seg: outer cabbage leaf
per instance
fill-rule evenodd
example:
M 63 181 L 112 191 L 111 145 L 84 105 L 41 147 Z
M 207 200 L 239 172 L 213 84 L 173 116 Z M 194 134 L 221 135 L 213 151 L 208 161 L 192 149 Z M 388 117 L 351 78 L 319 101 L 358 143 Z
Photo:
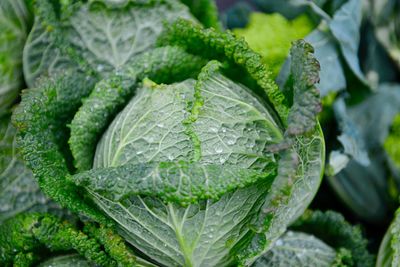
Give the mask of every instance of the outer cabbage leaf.
M 61 69 L 83 67 L 88 67 L 102 76 L 106 76 L 113 70 L 131 61 L 134 56 L 153 47 L 157 37 L 161 32 L 165 21 L 173 21 L 180 17 L 194 20 L 187 7 L 175 0 L 161 1 L 146 1 L 142 2 L 132 1 L 126 1 L 122 4 L 106 2 L 98 0 L 85 3 L 78 3 L 61 9 L 61 20 L 56 19 L 56 13 L 50 3 L 38 5 L 38 14 L 35 18 L 35 22 L 24 49 L 24 74 L 29 87 L 33 86 L 36 79 L 43 74 L 51 74 Z
M 273 248 L 257 260 L 252 266 L 255 267 L 301 267 L 311 266 L 328 267 L 332 266 L 336 256 L 336 251 L 322 241 L 312 235 L 299 232 L 288 231 L 275 242 Z
M 216 200 L 229 191 L 244 187 L 265 179 L 272 180 L 276 175 L 276 168 L 272 166 L 264 172 L 250 169 L 245 169 L 231 165 L 191 163 L 182 161 L 176 162 L 149 163 L 141 164 L 126 164 L 119 167 L 98 168 L 72 176 L 72 180 L 79 186 L 84 186 L 97 193 L 113 201 L 120 201 L 134 195 L 151 196 L 170 202 L 176 202 L 177 204 L 186 205 L 207 199 Z M 118 177 L 118 179 L 109 179 L 109 177 Z
M 0 65 L 0 116 L 2 116 L 11 105 L 17 97 L 24 84 L 22 72 L 22 53 L 24 44 L 29 31 L 30 15 L 26 6 L 24 0 L 2 0 L 0 3 Z
M 31 170 L 26 167 L 17 151 L 15 137 L 16 129 L 10 124 L 10 117 L 7 115 L 0 119 L 0 224 L 7 219 L 23 212 L 46 211 L 60 212 L 59 207 L 44 196 L 33 177 Z
M 259 218 L 256 227 L 260 232 L 255 235 L 246 251 L 242 251 L 240 255 L 241 265 L 246 266 L 252 263 L 259 257 L 271 249 L 275 241 L 286 231 L 287 227 L 297 219 L 302 214 L 314 197 L 318 189 L 321 182 L 324 165 L 325 150 L 324 147 L 324 139 L 319 124 L 310 136 L 298 136 L 294 147 L 283 153 L 279 162 L 278 171 L 278 175 L 275 179 L 268 194 L 261 210 L 264 215 Z

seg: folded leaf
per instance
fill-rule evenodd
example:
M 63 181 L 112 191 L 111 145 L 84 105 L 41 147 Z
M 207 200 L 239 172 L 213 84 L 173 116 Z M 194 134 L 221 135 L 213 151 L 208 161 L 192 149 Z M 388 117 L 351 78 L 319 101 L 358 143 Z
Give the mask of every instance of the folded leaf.
M 168 202 L 174 202 L 178 204 L 185 205 L 196 203 L 201 200 L 216 200 L 226 193 L 255 183 L 259 181 L 271 182 L 276 174 L 274 168 L 269 168 L 267 172 L 263 172 L 230 165 L 209 164 L 181 162 L 160 162 L 162 163 L 138 164 L 128 164 L 118 167 L 113 167 L 101 169 L 95 169 L 72 176 L 70 179 L 78 185 L 86 187 L 89 190 L 113 201 L 121 201 L 126 198 L 136 195 L 141 196 L 153 196 Z
M 291 55 L 291 71 L 293 82 L 293 105 L 290 110 L 288 117 L 288 127 L 286 132 L 289 136 L 298 135 L 308 132 L 314 128 L 316 124 L 315 116 L 321 111 L 321 105 L 319 97 L 319 91 L 316 87 L 315 84 L 319 82 L 319 75 L 320 65 L 313 55 L 314 50 L 311 45 L 302 40 L 294 42 L 290 53 Z

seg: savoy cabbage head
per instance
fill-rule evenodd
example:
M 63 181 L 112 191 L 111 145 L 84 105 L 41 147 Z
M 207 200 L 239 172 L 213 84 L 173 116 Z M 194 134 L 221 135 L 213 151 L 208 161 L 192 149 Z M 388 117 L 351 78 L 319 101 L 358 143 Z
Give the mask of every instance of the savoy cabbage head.
M 13 122 L 18 130 L 16 138 L 22 157 L 45 194 L 64 208 L 80 216 L 81 226 L 48 213 L 22 214 L 0 226 L 0 244 L 6 244 L 0 250 L 0 260 L 6 265 L 17 262 L 32 264 L 41 260 L 37 251 L 66 252 L 70 254 L 48 261 L 87 263 L 71 250 L 100 266 L 249 266 L 272 249 L 291 224 L 303 214 L 319 187 L 324 167 L 324 141 L 316 116 L 320 109 L 319 93 L 315 86 L 318 81 L 319 64 L 313 55 L 313 48 L 303 40 L 293 42 L 291 50 L 290 92 L 286 95 L 279 90 L 259 55 L 250 49 L 246 43 L 229 32 L 221 32 L 201 25 L 218 27 L 215 17 L 215 7 L 211 1 L 183 1 L 187 6 L 175 0 L 135 1 L 61 1 L 57 6 L 51 1 L 37 1 L 35 22 L 24 49 L 24 75 L 30 89 L 23 92 L 21 102 L 13 114 Z M 335 250 L 317 239 L 305 234 L 295 233 L 297 239 L 326 250 L 321 259 L 328 266 L 337 259 Z

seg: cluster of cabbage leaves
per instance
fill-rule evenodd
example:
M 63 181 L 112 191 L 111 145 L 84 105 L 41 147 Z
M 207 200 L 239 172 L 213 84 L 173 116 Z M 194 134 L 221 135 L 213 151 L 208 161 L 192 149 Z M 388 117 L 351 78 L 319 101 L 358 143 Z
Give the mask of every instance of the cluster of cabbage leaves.
M 368 266 L 371 261 L 359 230 L 349 225 L 338 215 L 308 212 L 293 225 L 293 231 L 286 231 L 304 212 L 313 198 L 320 184 L 325 162 L 324 140 L 316 116 L 320 110 L 319 93 L 315 85 L 319 80 L 319 64 L 313 55 L 313 48 L 303 40 L 294 42 L 291 51 L 291 85 L 286 95 L 279 90 L 259 55 L 251 50 L 245 42 L 228 32 L 220 32 L 213 1 L 142 0 L 42 1 L 34 3 L 34 22 L 23 51 L 23 78 L 29 89 L 22 92 L 22 100 L 13 113 L 13 123 L 18 130 L 17 135 L 6 117 L 0 132 L 5 150 L 0 152 L 1 192 L 11 192 L 12 198 L 0 196 L 0 200 L 6 209 L 0 215 L 0 264 L 5 265 L 28 266 L 39 263 L 43 266 L 198 266 Z M 26 193 L 20 183 L 22 178 L 32 181 Z M 324 233 L 316 231 L 319 238 L 311 236 L 322 223 L 328 230 Z M 18 210 L 10 205 L 18 197 Z M 46 261 L 49 255 L 58 256 Z

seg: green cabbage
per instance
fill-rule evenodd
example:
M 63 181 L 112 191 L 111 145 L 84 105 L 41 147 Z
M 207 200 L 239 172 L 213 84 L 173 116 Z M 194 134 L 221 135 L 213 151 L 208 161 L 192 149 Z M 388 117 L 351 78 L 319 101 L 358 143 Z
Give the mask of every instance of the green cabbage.
M 319 80 L 319 62 L 314 58 L 312 46 L 302 40 L 295 41 L 291 49 L 291 100 L 285 97 L 273 80 L 260 55 L 250 49 L 247 43 L 230 33 L 202 27 L 199 22 L 214 24 L 215 8 L 206 1 L 201 5 L 207 12 L 194 18 L 184 4 L 171 0 L 139 1 L 74 1 L 62 1 L 57 6 L 51 1 L 37 1 L 35 24 L 25 47 L 24 72 L 28 85 L 34 87 L 23 92 L 21 103 L 13 113 L 13 122 L 18 130 L 16 138 L 22 157 L 44 193 L 81 219 L 78 224 L 47 213 L 24 213 L 6 220 L 0 227 L 0 261 L 3 265 L 18 264 L 35 264 L 50 256 L 75 252 L 91 263 L 102 266 L 248 266 L 272 249 L 291 224 L 304 213 L 320 185 L 325 159 L 324 139 L 316 117 L 321 108 L 318 91 L 315 85 Z M 336 252 L 327 248 L 330 261 Z M 185 0 L 191 9 L 197 5 Z M 316 246 L 328 247 L 317 241 Z M 80 261 L 72 256 L 71 261 Z

